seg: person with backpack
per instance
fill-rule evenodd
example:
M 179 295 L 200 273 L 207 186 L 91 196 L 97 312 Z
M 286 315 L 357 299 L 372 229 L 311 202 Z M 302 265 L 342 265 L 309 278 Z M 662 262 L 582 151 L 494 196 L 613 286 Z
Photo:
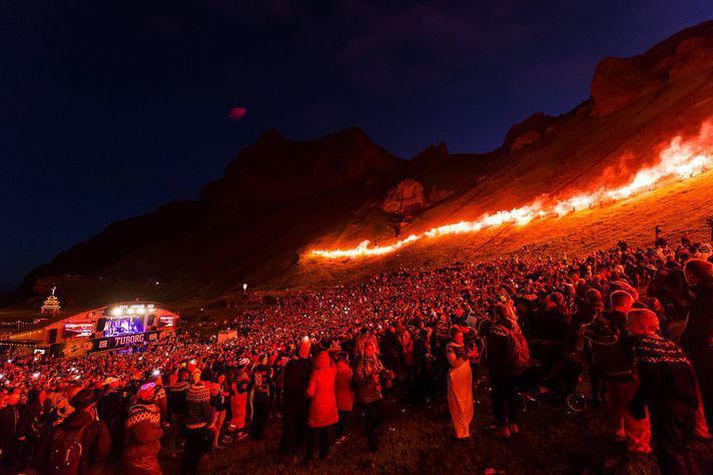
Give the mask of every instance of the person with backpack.
M 475 349 L 468 350 L 464 344 L 464 335 L 459 326 L 453 326 L 450 332 L 451 340 L 446 346 L 446 356 L 450 367 L 447 380 L 448 403 L 456 438 L 460 440 L 470 438 L 470 426 L 474 412 L 472 374 L 470 364 L 470 358 L 474 355 Z
M 108 459 L 111 447 L 111 440 L 106 424 L 98 419 L 96 407 L 97 400 L 95 391 L 86 387 L 80 391 L 69 401 L 74 410 L 60 425 L 55 428 L 51 437 L 49 459 L 45 473 L 56 475 L 80 475 L 93 473 L 97 467 Z
M 141 386 L 136 396 L 136 402 L 129 410 L 125 426 L 125 441 L 122 456 L 122 473 L 129 475 L 160 475 L 162 471 L 158 463 L 158 454 L 161 448 L 160 438 L 163 434 L 161 427 L 161 414 L 160 409 L 156 403 L 156 392 L 157 386 L 152 381 Z
M 486 338 L 487 358 L 490 375 L 492 404 L 496 422 L 495 436 L 506 439 L 519 433 L 519 427 L 517 423 L 518 408 L 516 396 L 518 380 L 523 371 L 527 367 L 530 357 L 529 347 L 520 328 L 513 308 L 504 304 L 498 304 L 493 309 L 489 325 L 485 326 L 484 331 Z

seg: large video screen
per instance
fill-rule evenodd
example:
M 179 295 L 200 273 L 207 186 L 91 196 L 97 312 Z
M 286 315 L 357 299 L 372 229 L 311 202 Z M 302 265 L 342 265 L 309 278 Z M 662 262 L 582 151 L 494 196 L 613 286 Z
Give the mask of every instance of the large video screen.
M 112 318 L 107 320 L 103 336 L 108 337 L 138 333 L 144 332 L 143 317 L 137 317 L 128 316 L 120 318 Z

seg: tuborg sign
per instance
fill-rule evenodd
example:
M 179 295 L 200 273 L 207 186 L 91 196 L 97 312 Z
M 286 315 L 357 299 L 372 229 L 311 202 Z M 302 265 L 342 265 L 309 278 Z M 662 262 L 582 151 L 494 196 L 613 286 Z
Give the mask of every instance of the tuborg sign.
M 158 332 L 145 332 L 136 334 L 116 336 L 96 339 L 92 340 L 92 347 L 91 351 L 103 351 L 115 349 L 136 344 L 147 343 L 158 340 L 159 335 Z

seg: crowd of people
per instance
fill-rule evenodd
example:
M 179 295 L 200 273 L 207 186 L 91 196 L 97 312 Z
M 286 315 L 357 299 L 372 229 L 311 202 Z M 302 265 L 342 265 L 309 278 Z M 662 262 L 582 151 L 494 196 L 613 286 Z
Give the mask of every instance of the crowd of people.
M 331 446 L 342 443 L 348 434 L 363 434 L 364 450 L 379 451 L 385 394 L 391 394 L 400 404 L 419 405 L 446 396 L 452 421 L 454 444 L 479 435 L 471 433 L 475 393 L 484 380 L 491 390 L 495 437 L 505 441 L 520 434 L 522 394 L 565 402 L 577 388 L 586 387 L 592 404 L 603 402 L 612 437 L 634 453 L 654 452 L 663 473 L 699 473 L 687 445 L 694 438 L 708 440 L 713 416 L 713 266 L 705 246 L 684 239 L 672 246 L 657 235 L 656 245 L 645 250 L 625 244 L 584 257 L 518 255 L 483 263 L 460 263 L 437 269 L 404 269 L 329 288 L 292 291 L 238 317 L 238 336 L 222 343 L 189 331 L 120 353 L 96 354 L 71 359 L 10 354 L 1 366 L 0 433 L 0 467 L 3 472 L 87 473 L 110 460 L 128 474 L 161 474 L 158 455 L 162 447 L 181 462 L 182 473 L 197 473 L 204 454 L 240 445 L 247 438 L 262 439 L 271 413 L 281 421 L 279 452 L 289 460 L 306 462 L 327 457 Z M 364 425 L 350 428 L 352 412 L 359 411 Z

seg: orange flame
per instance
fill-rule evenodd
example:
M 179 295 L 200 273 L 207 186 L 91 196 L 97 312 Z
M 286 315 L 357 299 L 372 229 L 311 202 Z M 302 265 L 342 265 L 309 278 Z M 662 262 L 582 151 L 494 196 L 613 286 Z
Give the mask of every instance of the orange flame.
M 434 228 L 418 234 L 413 234 L 390 245 L 372 246 L 369 240 L 363 240 L 355 249 L 313 250 L 307 254 L 312 257 L 328 259 L 353 259 L 387 255 L 421 240 L 439 238 L 443 236 L 478 232 L 482 230 L 508 224 L 523 226 L 537 218 L 547 218 L 563 216 L 578 211 L 591 208 L 598 204 L 622 200 L 664 185 L 673 179 L 686 180 L 706 171 L 713 166 L 713 126 L 707 121 L 702 127 L 697 138 L 684 142 L 681 136 L 676 136 L 660 154 L 658 162 L 654 165 L 641 168 L 628 183 L 614 188 L 603 187 L 589 194 L 577 194 L 568 198 L 559 200 L 548 206 L 543 204 L 549 200 L 540 198 L 522 207 L 485 214 L 476 221 L 463 221 Z

